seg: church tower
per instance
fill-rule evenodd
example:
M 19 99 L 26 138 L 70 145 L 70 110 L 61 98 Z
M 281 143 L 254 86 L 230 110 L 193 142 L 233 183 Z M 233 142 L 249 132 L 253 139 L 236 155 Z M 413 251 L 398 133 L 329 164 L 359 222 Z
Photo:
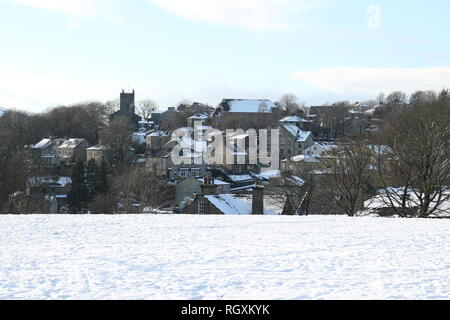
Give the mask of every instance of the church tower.
M 135 112 L 135 93 L 134 89 L 132 93 L 125 93 L 125 91 L 123 89 L 120 95 L 120 110 L 122 111 L 129 112 L 134 114 Z
M 111 122 L 115 120 L 120 118 L 129 120 L 129 121 L 135 128 L 137 131 L 139 127 L 139 122 L 143 119 L 135 113 L 136 109 L 135 104 L 135 90 L 131 93 L 126 93 L 123 89 L 120 95 L 120 110 L 110 115 L 109 120 Z

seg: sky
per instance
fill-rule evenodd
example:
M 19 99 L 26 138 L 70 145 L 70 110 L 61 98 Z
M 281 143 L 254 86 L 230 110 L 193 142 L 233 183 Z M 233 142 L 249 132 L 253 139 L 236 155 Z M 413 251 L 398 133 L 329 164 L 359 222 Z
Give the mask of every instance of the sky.
M 293 93 L 309 106 L 345 100 L 356 102 L 375 98 L 379 92 L 427 90 L 449 87 L 450 73 L 450 42 L 448 38 L 450 1 L 430 0 L 230 0 L 0 0 L 0 106 L 35 112 L 44 111 L 53 106 L 91 100 L 107 101 L 118 98 L 121 90 L 136 90 L 136 100 L 150 98 L 158 102 L 162 110 L 184 99 L 216 105 L 224 98 L 256 98 L 276 100 L 285 93 Z

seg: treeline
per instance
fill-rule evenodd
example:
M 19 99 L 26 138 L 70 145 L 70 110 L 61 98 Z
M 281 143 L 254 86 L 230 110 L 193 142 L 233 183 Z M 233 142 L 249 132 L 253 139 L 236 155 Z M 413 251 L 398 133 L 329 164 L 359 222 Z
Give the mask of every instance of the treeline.
M 82 161 L 78 161 L 70 170 L 70 176 L 72 180 L 72 186 L 68 196 L 68 213 L 77 213 L 106 214 L 151 213 L 156 212 L 163 205 L 169 204 L 173 199 L 174 191 L 172 186 L 168 185 L 166 181 L 160 179 L 139 166 L 133 166 L 127 165 L 111 170 L 104 162 L 99 165 L 94 161 L 89 161 L 86 166 Z
M 425 218 L 441 214 L 447 210 L 450 199 L 450 93 L 444 89 L 439 95 L 428 92 L 416 93 L 408 103 L 404 94 L 395 95 L 400 99 L 379 105 L 384 113 L 390 115 L 382 129 L 375 135 L 369 138 L 364 136 L 339 139 L 336 148 L 326 154 L 320 163 L 312 163 L 299 168 L 292 173 L 302 178 L 305 183 L 300 187 L 287 183 L 283 184 L 283 193 L 292 195 L 292 214 L 344 214 L 352 216 L 368 213 L 377 213 L 385 215 L 396 215 L 402 217 L 416 217 Z
M 32 114 L 20 111 L 7 110 L 0 119 L 0 144 L 3 148 L 2 152 L 20 150 L 29 145 L 34 144 L 42 138 L 51 136 L 64 138 L 65 137 L 85 138 L 90 144 L 98 144 L 100 133 L 107 125 L 108 117 L 118 106 L 114 103 L 86 102 L 68 106 L 61 106 L 53 108 L 47 112 L 36 114 Z

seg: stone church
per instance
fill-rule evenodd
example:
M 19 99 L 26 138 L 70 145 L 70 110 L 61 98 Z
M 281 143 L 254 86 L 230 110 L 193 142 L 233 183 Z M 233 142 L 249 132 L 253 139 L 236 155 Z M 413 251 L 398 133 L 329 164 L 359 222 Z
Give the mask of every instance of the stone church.
M 139 126 L 139 122 L 143 119 L 136 114 L 135 99 L 135 90 L 131 93 L 126 93 L 123 89 L 120 95 L 120 110 L 110 115 L 109 121 L 111 122 L 120 119 L 126 119 L 130 121 L 134 125 L 136 129 L 136 131 Z

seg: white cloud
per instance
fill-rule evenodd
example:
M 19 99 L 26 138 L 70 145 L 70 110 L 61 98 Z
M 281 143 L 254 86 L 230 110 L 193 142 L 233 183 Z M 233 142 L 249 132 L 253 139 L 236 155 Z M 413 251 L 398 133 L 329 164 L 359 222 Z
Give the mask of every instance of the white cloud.
M 112 22 L 116 22 L 118 19 L 116 13 L 121 6 L 122 0 L 9 0 L 9 1 L 20 4 L 61 13 L 68 15 L 67 23 L 70 28 L 79 28 L 81 18 L 93 18 L 100 17 L 108 19 Z
M 348 97 L 359 95 L 373 96 L 380 92 L 391 92 L 396 90 L 400 90 L 411 93 L 417 90 L 438 90 L 449 86 L 450 72 L 450 67 L 441 67 L 415 68 L 369 68 L 347 67 L 336 67 L 320 68 L 313 70 L 304 70 L 293 73 L 294 77 L 333 93 Z
M 248 28 L 253 30 L 268 29 L 288 29 L 297 26 L 298 20 L 295 23 L 292 19 L 295 13 L 324 6 L 324 1 L 320 0 L 313 1 L 309 0 L 188 0 L 148 0 L 165 10 L 189 20 L 193 20 L 211 23 L 222 24 Z

